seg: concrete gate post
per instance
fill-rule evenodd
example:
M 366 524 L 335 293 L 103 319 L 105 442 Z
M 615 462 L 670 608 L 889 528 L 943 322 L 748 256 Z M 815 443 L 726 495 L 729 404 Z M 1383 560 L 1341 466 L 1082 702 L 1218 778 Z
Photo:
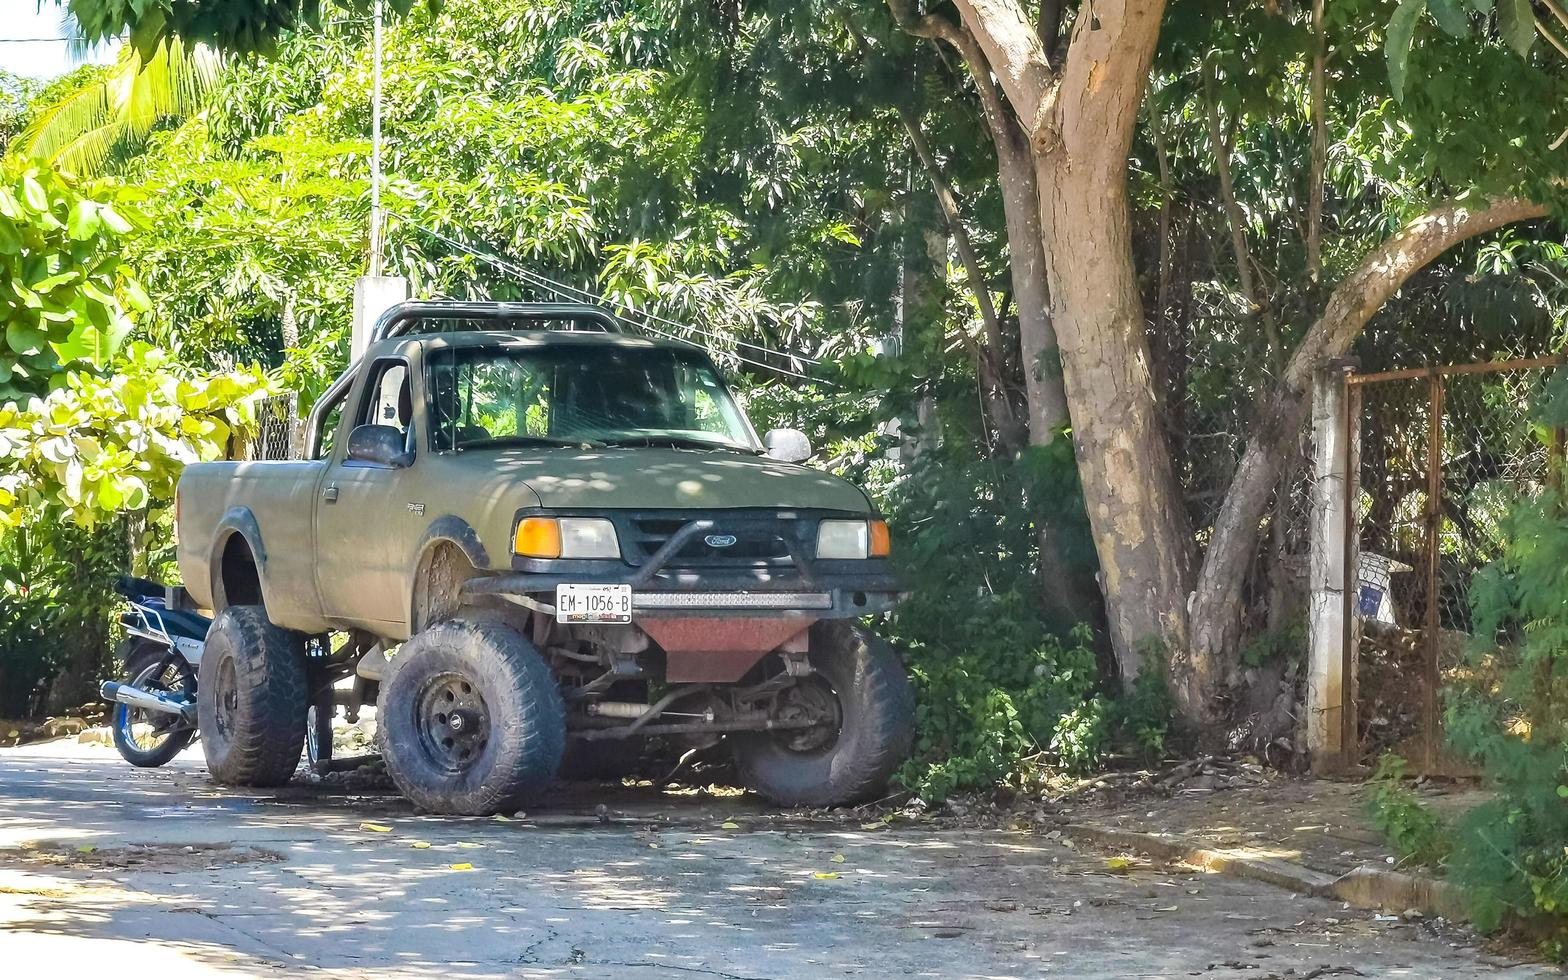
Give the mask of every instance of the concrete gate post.
M 1314 772 L 1330 771 L 1350 764 L 1354 749 L 1346 744 L 1347 712 L 1353 710 L 1354 678 L 1345 676 L 1348 662 L 1353 676 L 1353 658 L 1347 656 L 1346 589 L 1351 463 L 1355 436 L 1350 391 L 1345 379 L 1354 365 L 1340 358 L 1328 363 L 1315 375 L 1312 408 L 1313 469 L 1309 564 L 1309 658 L 1307 676 L 1306 744 Z

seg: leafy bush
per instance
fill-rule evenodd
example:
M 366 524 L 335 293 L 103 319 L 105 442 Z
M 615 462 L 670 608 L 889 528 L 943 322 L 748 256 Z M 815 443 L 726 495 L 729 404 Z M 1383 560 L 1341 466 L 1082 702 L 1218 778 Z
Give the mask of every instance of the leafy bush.
M 1560 953 L 1568 931 L 1568 801 L 1568 591 L 1568 501 L 1558 489 L 1548 488 L 1536 497 L 1518 502 L 1503 523 L 1504 554 L 1477 576 L 1471 591 L 1476 640 L 1459 681 L 1450 685 L 1445 697 L 1445 728 L 1450 745 L 1464 757 L 1480 765 L 1498 797 L 1474 809 L 1459 820 L 1449 874 L 1472 892 L 1476 925 L 1493 929 L 1509 917 L 1541 920 L 1554 937 L 1547 945 Z
M 1051 481 L 1070 479 L 1071 449 L 1063 445 L 1011 464 L 943 456 L 938 452 L 919 458 L 887 495 L 898 543 L 894 551 L 913 594 L 890 618 L 888 636 L 904 650 L 917 694 L 917 742 L 914 757 L 899 774 L 904 785 L 929 801 L 940 800 L 955 790 L 1005 783 L 1021 786 L 1034 761 L 1080 770 L 1090 767 L 1099 759 L 1105 741 L 1105 701 L 1097 696 L 1098 670 L 1090 630 L 1080 625 L 1057 634 L 1042 620 L 1039 563 L 1040 520 L 1052 520 L 1054 533 L 1072 535 L 1076 495 L 1063 496 Z
M 1108 704 L 1106 725 L 1111 740 L 1120 750 L 1147 760 L 1156 759 L 1165 754 L 1175 708 L 1164 667 L 1165 657 L 1161 654 L 1146 651 L 1144 658 L 1145 667 L 1134 680 L 1131 689 Z
M 126 537 L 123 527 L 113 523 L 92 531 L 69 525 L 42 523 L 32 528 L 0 530 L 0 718 L 29 718 L 75 706 L 92 699 L 96 681 L 103 678 L 111 648 L 110 637 L 118 597 L 111 591 L 115 576 L 126 567 Z
M 1412 791 L 1403 784 L 1407 767 L 1406 759 L 1388 753 L 1380 759 L 1372 780 L 1368 808 L 1375 826 L 1385 835 L 1401 858 L 1432 866 L 1439 866 L 1447 858 L 1452 846 L 1451 830 L 1442 819 L 1429 808 L 1423 805 Z
M 0 405 L 0 525 L 16 526 L 29 518 L 66 519 L 88 526 L 110 514 L 167 503 L 185 463 L 220 457 L 234 425 L 250 419 L 254 401 L 270 389 L 258 370 L 238 371 L 204 377 L 173 363 L 165 352 L 134 343 L 126 356 L 114 362 L 114 375 L 104 377 L 84 371 L 69 371 L 62 385 L 20 406 L 15 403 Z

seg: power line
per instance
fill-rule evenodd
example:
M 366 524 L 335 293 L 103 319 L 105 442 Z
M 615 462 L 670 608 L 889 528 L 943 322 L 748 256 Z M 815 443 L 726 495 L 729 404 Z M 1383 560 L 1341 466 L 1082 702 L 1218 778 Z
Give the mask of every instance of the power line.
M 84 41 L 89 39 L 84 36 L 67 36 L 63 37 L 35 37 L 13 38 L 0 38 L 0 43 L 46 43 L 63 42 Z
M 442 242 L 471 256 L 486 262 L 499 270 L 509 273 L 536 287 L 576 301 L 600 302 L 600 298 L 579 288 L 558 282 L 493 254 L 483 252 L 410 220 L 413 227 Z M 797 379 L 833 386 L 831 382 L 749 358 L 737 353 L 727 354 L 744 363 Z M 664 338 L 703 349 L 703 345 L 689 339 L 669 333 L 637 319 L 649 315 L 633 310 L 634 317 L 621 317 L 631 321 L 633 325 Z M 782 357 L 795 356 L 738 340 L 746 346 Z M 680 329 L 688 329 L 701 333 L 695 328 L 658 318 L 662 322 L 669 323 Z

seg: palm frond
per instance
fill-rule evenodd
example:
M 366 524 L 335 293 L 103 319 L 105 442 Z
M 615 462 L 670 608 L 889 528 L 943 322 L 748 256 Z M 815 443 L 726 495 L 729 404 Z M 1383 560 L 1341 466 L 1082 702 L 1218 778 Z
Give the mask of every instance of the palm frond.
M 81 175 L 101 173 L 118 144 L 143 140 L 162 119 L 186 116 L 198 110 L 216 83 L 224 62 L 220 54 L 202 45 L 188 47 L 176 39 L 165 40 L 145 63 L 133 46 L 125 45 L 115 63 L 105 75 L 67 94 L 60 101 L 44 109 L 11 145 L 10 155 L 41 161 Z

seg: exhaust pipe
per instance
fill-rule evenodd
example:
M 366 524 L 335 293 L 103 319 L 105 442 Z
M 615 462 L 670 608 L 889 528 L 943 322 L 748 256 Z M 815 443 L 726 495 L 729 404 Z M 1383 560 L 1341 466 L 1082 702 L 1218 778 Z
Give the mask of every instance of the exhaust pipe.
M 126 683 L 104 681 L 100 689 L 100 696 L 108 701 L 122 703 L 149 711 L 178 715 L 186 722 L 196 724 L 196 704 L 161 693 L 143 690 Z

